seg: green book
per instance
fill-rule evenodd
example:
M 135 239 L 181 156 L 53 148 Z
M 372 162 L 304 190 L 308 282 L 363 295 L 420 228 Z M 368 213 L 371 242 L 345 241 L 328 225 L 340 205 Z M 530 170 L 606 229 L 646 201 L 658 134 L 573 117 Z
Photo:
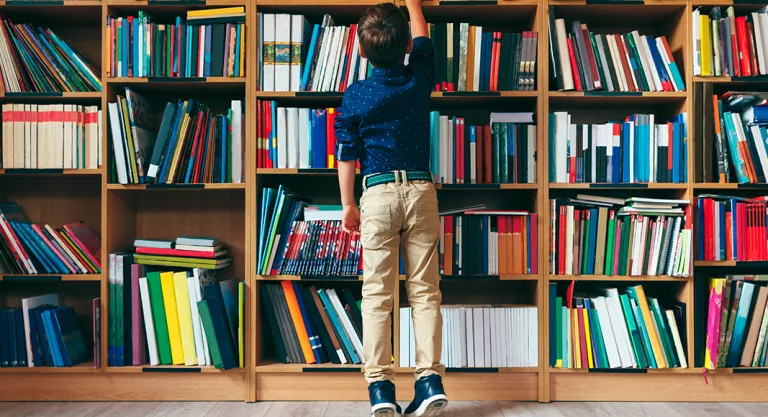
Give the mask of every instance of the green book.
M 640 332 L 636 324 L 630 303 L 629 298 L 626 294 L 622 294 L 620 298 L 622 309 L 629 333 L 633 350 L 637 364 L 639 368 L 648 368 L 648 363 L 642 341 L 641 342 Z
M 605 73 L 602 61 L 600 54 L 600 50 L 598 47 L 595 37 L 594 32 L 588 32 L 590 44 L 593 51 L 596 63 L 596 66 L 604 91 L 608 91 L 608 81 L 606 81 L 610 79 L 610 75 Z M 619 90 L 617 87 L 615 90 Z
M 204 331 L 205 332 L 212 360 L 215 368 L 219 369 L 223 369 L 223 363 L 211 316 L 207 301 L 203 300 L 198 302 L 198 308 Z
M 609 368 L 608 362 L 601 330 L 599 321 L 596 310 L 594 308 L 594 304 L 592 299 L 589 299 L 588 317 L 590 321 L 591 332 L 593 336 L 593 346 L 596 368 Z
M 639 80 L 642 85 L 644 91 L 651 91 L 640 57 L 634 38 L 631 33 L 623 35 L 628 42 L 630 50 L 630 59 L 635 61 L 637 70 L 640 75 Z
M 147 281 L 149 292 L 150 302 L 157 343 L 159 362 L 162 365 L 168 365 L 172 364 L 172 359 L 170 346 L 170 342 L 167 324 L 162 289 L 159 272 L 151 272 L 147 274 Z
M 114 361 L 115 366 L 122 366 L 126 365 L 124 361 L 124 299 L 124 271 L 123 267 L 124 255 L 117 255 L 115 269 L 115 297 L 112 301 L 115 309 L 115 316 L 113 334 L 114 332 L 114 350 L 115 354 Z
M 587 273 L 588 269 L 589 254 L 591 253 L 589 249 L 590 235 L 591 215 L 591 211 L 588 210 L 587 213 L 588 214 L 584 223 L 584 243 L 581 249 L 582 251 L 582 273 Z
M 556 342 L 557 340 L 556 349 L 556 367 L 563 367 L 563 348 L 562 344 L 563 332 L 562 325 L 563 327 L 562 308 L 562 297 L 556 297 L 555 313 L 556 319 Z
M 232 132 L 232 111 L 230 108 L 227 113 L 227 120 L 228 128 L 227 132 L 221 132 L 228 137 L 226 137 L 226 169 L 226 182 L 231 184 L 232 180 L 232 135 L 229 133 Z
M 109 293 L 108 304 L 108 365 L 115 365 L 115 343 L 116 303 L 116 292 L 115 271 L 114 266 L 116 263 L 116 256 L 112 253 L 110 256 L 110 264 L 109 284 L 108 289 Z
M 500 126 L 499 149 L 499 165 L 500 175 L 499 175 L 501 183 L 508 183 L 509 181 L 508 175 L 509 155 L 508 157 L 509 149 L 509 133 L 508 131 L 510 127 L 508 123 L 501 123 Z
M 657 299 L 653 298 L 649 298 L 652 308 L 652 312 L 654 313 L 658 331 L 662 337 L 664 349 L 669 367 L 679 367 L 680 363 L 676 352 L 676 348 L 670 332 L 669 325 L 665 319 L 665 315 L 659 304 Z
M 500 123 L 492 123 L 492 147 L 493 145 L 492 154 L 492 170 L 493 168 L 492 179 L 493 183 L 500 183 L 500 161 L 499 157 L 500 153 Z
M 604 272 L 605 275 L 612 275 L 614 254 L 614 250 L 616 221 L 615 218 L 610 218 L 608 222 L 608 226 L 607 231 L 608 235 L 607 240 L 605 263 Z M 615 213 L 610 211 L 609 217 Z
M 645 323 L 639 307 L 638 298 L 633 286 L 626 289 L 630 300 L 631 310 L 634 316 L 638 328 L 649 365 L 651 367 L 655 369 L 658 367 L 652 348 L 648 331 L 647 326 L 652 326 L 654 323 Z

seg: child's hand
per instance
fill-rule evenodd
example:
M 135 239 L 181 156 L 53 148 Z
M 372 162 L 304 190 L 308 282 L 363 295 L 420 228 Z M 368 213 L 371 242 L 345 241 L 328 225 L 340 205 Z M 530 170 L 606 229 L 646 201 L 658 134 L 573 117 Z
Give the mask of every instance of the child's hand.
M 342 225 L 344 231 L 350 234 L 355 235 L 359 234 L 360 228 L 360 212 L 359 208 L 355 205 L 344 205 L 343 208 Z

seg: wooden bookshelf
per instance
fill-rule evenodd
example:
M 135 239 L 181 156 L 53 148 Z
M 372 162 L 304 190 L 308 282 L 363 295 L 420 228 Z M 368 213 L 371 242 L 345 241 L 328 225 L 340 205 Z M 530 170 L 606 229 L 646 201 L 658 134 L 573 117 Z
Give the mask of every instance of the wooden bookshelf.
M 537 116 L 537 184 L 438 184 L 440 201 L 478 203 L 486 200 L 510 209 L 522 206 L 539 214 L 538 275 L 452 276 L 443 278 L 444 298 L 451 302 L 495 303 L 512 297 L 538 307 L 539 367 L 449 369 L 444 385 L 453 400 L 590 401 L 749 401 L 762 400 L 768 385 L 768 368 L 707 370 L 708 385 L 704 383 L 703 371 L 694 357 L 695 321 L 703 318 L 693 296 L 702 279 L 654 276 L 549 275 L 549 198 L 578 194 L 672 196 L 691 199 L 702 193 L 736 189 L 758 194 L 767 186 L 711 183 L 696 180 L 695 149 L 700 146 L 697 121 L 693 120 L 692 86 L 709 81 L 723 86 L 765 82 L 762 78 L 692 77 L 691 12 L 695 6 L 730 5 L 727 0 L 646 0 L 641 4 L 595 3 L 585 0 L 501 0 L 474 5 L 424 0 L 425 16 L 480 24 L 502 18 L 528 22 L 525 29 L 539 32 L 536 90 L 465 94 L 432 93 L 433 106 L 464 106 L 498 110 L 527 108 Z M 256 99 L 284 101 L 300 107 L 341 102 L 341 93 L 258 92 L 258 12 L 343 16 L 343 23 L 353 22 L 365 8 L 381 0 L 212 0 L 171 4 L 146 0 L 66 1 L 40 5 L 0 0 L 0 13 L 14 20 L 49 25 L 96 66 L 102 75 L 102 93 L 0 94 L 0 103 L 99 103 L 102 110 L 126 85 L 137 89 L 154 101 L 190 96 L 219 101 L 245 97 L 247 159 L 245 184 L 203 184 L 156 186 L 111 184 L 108 179 L 109 135 L 107 112 L 103 111 L 102 168 L 98 170 L 61 170 L 50 173 L 0 169 L 0 184 L 7 199 L 17 201 L 31 220 L 59 224 L 82 219 L 102 235 L 102 255 L 130 249 L 136 237 L 170 238 L 182 233 L 221 237 L 230 249 L 234 262 L 228 273 L 246 281 L 246 368 L 223 372 L 209 367 L 106 367 L 107 338 L 102 335 L 102 368 L 93 370 L 90 361 L 71 368 L 0 368 L 0 400 L 126 400 L 159 401 L 367 400 L 361 365 L 317 365 L 281 364 L 267 353 L 266 329 L 259 298 L 259 286 L 279 280 L 307 280 L 318 285 L 341 285 L 359 288 L 362 277 L 264 276 L 257 274 L 258 202 L 263 187 L 287 182 L 330 204 L 338 198 L 334 170 L 258 169 L 252 146 L 256 123 Z M 598 285 L 602 282 L 649 285 L 655 291 L 668 291 L 689 305 L 686 350 L 689 369 L 599 371 L 549 368 L 549 282 L 573 281 L 580 285 Z M 610 119 L 641 111 L 667 116 L 687 111 L 689 117 L 688 183 L 674 184 L 560 184 L 548 182 L 548 113 L 563 110 L 582 117 L 600 110 L 599 118 Z M 107 53 L 103 25 L 107 15 L 133 14 L 139 9 L 165 16 L 182 15 L 187 9 L 246 6 L 246 77 L 210 77 L 202 79 L 106 78 Z M 645 33 L 666 35 L 687 87 L 685 92 L 593 93 L 555 91 L 549 82 L 548 23 L 550 5 L 558 17 L 580 20 L 596 28 L 618 32 L 632 28 Z M 102 297 L 102 311 L 108 311 L 108 272 L 92 275 L 33 276 L 0 274 L 0 306 L 29 294 L 56 292 L 76 308 L 84 329 L 89 327 L 91 298 Z M 411 368 L 397 368 L 398 398 L 405 401 L 413 395 Z M 726 275 L 728 268 L 751 266 L 745 263 L 695 261 L 692 268 Z M 404 276 L 398 276 L 395 306 L 405 305 Z M 399 309 L 393 309 L 393 329 L 398 329 Z M 102 334 L 107 335 L 107 320 L 102 319 Z

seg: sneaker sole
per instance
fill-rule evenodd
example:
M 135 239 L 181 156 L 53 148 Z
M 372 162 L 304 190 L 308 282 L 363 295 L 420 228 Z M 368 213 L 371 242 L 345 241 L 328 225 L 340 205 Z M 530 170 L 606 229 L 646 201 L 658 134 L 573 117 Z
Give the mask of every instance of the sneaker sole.
M 372 417 L 401 417 L 400 413 L 397 413 L 396 409 L 394 405 L 386 404 L 379 404 L 380 408 L 372 410 Z
M 439 415 L 448 405 L 448 397 L 442 393 L 431 397 L 424 401 L 419 408 L 410 414 L 406 414 L 405 417 L 434 417 Z

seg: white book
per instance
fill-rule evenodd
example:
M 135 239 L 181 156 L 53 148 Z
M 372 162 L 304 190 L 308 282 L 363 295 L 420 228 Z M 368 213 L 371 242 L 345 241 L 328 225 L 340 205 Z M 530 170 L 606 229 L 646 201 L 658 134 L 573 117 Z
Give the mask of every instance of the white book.
M 765 66 L 761 65 L 761 74 L 768 74 L 768 10 L 768 6 L 758 10 L 758 16 L 759 24 L 762 36 L 758 37 L 763 54 L 765 63 Z
M 665 310 L 666 317 L 669 324 L 673 339 L 678 359 L 680 363 L 680 368 L 687 368 L 687 362 L 684 348 L 683 348 L 678 328 L 674 314 L 672 310 Z
M 149 356 L 149 361 L 151 366 L 155 366 L 159 365 L 158 349 L 152 313 L 147 280 L 146 276 L 139 279 L 139 286 L 143 316 Z
M 756 125 L 753 125 L 749 127 L 751 131 L 754 142 L 760 161 L 763 171 L 768 170 L 768 153 L 767 153 L 764 140 L 766 139 L 761 135 L 760 127 Z
M 287 114 L 287 168 L 299 168 L 299 139 L 299 109 L 294 107 L 286 108 Z
M 367 78 L 368 65 L 368 61 L 367 58 L 362 58 L 361 56 L 361 61 L 360 65 L 359 70 L 358 80 L 362 80 Z
M 332 87 L 332 81 L 335 75 L 341 41 L 341 39 L 344 35 L 345 27 L 337 26 L 334 29 L 329 50 L 329 54 L 326 61 L 324 75 L 320 91 L 331 91 Z
M 609 67 L 611 64 L 607 60 L 605 50 L 604 35 L 599 34 L 595 34 L 595 41 L 597 44 L 596 52 L 601 62 L 602 66 L 603 72 L 606 76 L 605 79 L 606 87 L 608 91 L 618 91 L 618 86 L 613 85 L 613 81 L 610 75 Z
M 316 83 L 314 91 L 324 91 L 323 86 L 326 75 L 331 69 L 330 62 L 332 58 L 332 54 L 334 42 L 334 38 L 338 32 L 338 28 L 334 26 L 327 27 L 323 41 L 324 45 L 321 51 L 321 58 L 317 66 L 316 71 L 317 72 L 314 84 Z
M 38 156 L 38 120 L 39 116 L 38 109 L 38 105 L 32 103 L 31 108 L 31 112 L 30 129 L 28 154 L 29 156 L 29 168 L 38 168 L 38 164 L 37 160 Z M 76 164 L 73 168 L 77 168 Z
M 555 112 L 555 151 L 556 177 L 555 182 L 562 183 L 568 182 L 567 175 L 567 155 L 568 151 L 567 147 L 568 141 L 568 122 L 569 116 L 567 112 Z
M 335 75 L 332 81 L 331 91 L 340 91 L 341 84 L 344 74 L 343 68 L 346 57 L 346 47 L 349 41 L 349 38 L 352 34 L 350 28 L 346 27 L 344 29 L 344 34 L 342 38 L 342 41 L 339 46 L 339 51 L 337 63 L 335 71 Z
M 409 340 L 411 329 L 410 330 L 411 323 L 410 308 L 402 307 L 399 310 L 400 317 L 399 324 L 399 366 L 403 368 L 409 367 Z
M 692 12 L 692 24 L 693 56 L 693 75 L 701 75 L 702 68 L 701 65 L 702 56 L 701 51 L 701 41 L 700 18 L 700 11 L 697 9 Z
M 565 244 L 566 248 L 565 261 L 565 273 L 569 275 L 573 274 L 573 255 L 574 226 L 574 206 L 568 205 L 566 208 L 566 234 L 565 238 L 566 240 Z
M 278 155 L 276 165 L 279 168 L 288 168 L 288 149 L 289 145 L 288 132 L 288 122 L 287 109 L 284 107 L 277 107 L 277 124 L 276 128 L 277 132 L 277 145 Z
M 350 64 L 350 74 L 347 81 L 346 86 L 348 87 L 355 82 L 357 78 L 358 78 L 354 72 L 355 69 L 360 62 L 359 43 L 359 39 L 356 30 L 354 34 L 354 39 L 351 59 Z
M 121 184 L 128 184 L 126 165 L 121 128 L 120 124 L 121 124 L 117 103 L 108 103 L 109 118 L 112 134 L 113 149 L 115 156 L 116 169 L 118 177 L 118 182 Z
M 364 356 L 362 343 L 354 329 L 336 293 L 334 289 L 330 289 L 325 293 L 327 293 L 341 322 L 348 337 L 358 357 L 362 359 Z
M 242 146 L 243 132 L 243 118 L 242 120 L 243 111 L 242 100 L 231 100 L 232 118 L 232 133 L 231 137 L 232 143 L 231 149 L 232 157 L 231 175 L 233 183 L 242 183 L 243 181 L 242 175 L 243 169 L 243 150 Z
M 24 329 L 24 333 L 26 341 L 25 347 L 26 345 L 27 367 L 35 367 L 34 359 L 30 334 L 30 325 L 29 310 L 42 305 L 50 305 L 55 307 L 59 306 L 58 294 L 48 294 L 39 296 L 27 298 L 23 298 L 21 301 L 22 305 L 22 312 Z
M 474 314 L 475 308 L 467 307 L 464 312 L 465 314 L 466 336 L 464 340 L 466 344 L 467 356 L 467 367 L 475 367 L 475 359 L 476 359 L 474 346 L 475 344 L 474 327 L 475 329 Z
M 467 332 L 467 327 L 466 312 L 467 308 L 463 307 L 459 307 L 457 311 L 459 322 L 459 332 L 458 336 L 459 354 L 460 357 L 458 366 L 463 367 L 467 367 L 468 359 Z
M 489 322 L 489 338 L 485 340 L 490 343 L 490 350 L 489 363 L 486 364 L 486 366 L 497 367 L 499 362 L 498 353 L 498 340 L 497 325 L 496 308 L 488 308 Z
M 484 344 L 486 340 L 484 330 L 484 317 L 483 308 L 473 308 L 473 324 L 474 326 L 473 331 L 474 339 L 475 367 L 485 367 L 484 357 L 485 349 Z
M 654 87 L 653 91 L 663 91 L 663 89 L 659 75 L 649 49 L 646 38 L 647 37 L 639 35 L 638 31 L 636 30 L 631 33 L 637 43 L 646 71 L 649 76 L 650 81 L 649 85 L 653 85 Z
M 616 73 L 619 84 L 619 91 L 629 91 L 629 87 L 619 59 L 619 55 L 615 37 L 615 36 L 610 34 L 606 36 L 606 40 L 610 51 L 611 57 L 611 62 L 614 68 L 614 72 Z
M 299 168 L 310 168 L 310 128 L 311 118 L 310 109 L 306 108 L 299 108 Z
M 263 91 L 274 91 L 275 55 L 274 56 L 275 32 L 275 14 L 264 14 L 262 29 L 264 40 L 262 46 L 263 50 L 269 54 L 263 56 L 263 76 L 262 84 Z M 199 45 L 198 50 L 205 51 L 206 25 L 200 25 Z M 205 60 L 200 59 L 196 75 L 200 77 L 204 76 Z
M 202 273 L 200 268 L 193 268 L 193 274 L 195 289 L 197 303 L 203 300 L 202 291 L 202 286 L 209 282 L 201 282 L 201 278 L 210 275 Z M 202 333 L 203 350 L 203 354 L 205 361 L 205 365 L 208 366 L 212 365 L 211 355 L 210 352 L 206 334 L 204 330 Z M 200 326 L 204 329 L 201 319 Z M 215 276 L 209 276 L 213 279 L 215 279 Z M 177 245 L 177 250 L 179 247 Z M 198 310 L 199 313 L 199 307 Z
M 262 62 L 262 78 L 261 82 L 263 91 L 275 91 L 275 54 L 276 18 L 275 14 L 263 14 L 263 24 L 262 24 L 264 56 Z M 200 25 L 201 33 L 200 38 L 201 46 L 203 46 L 205 41 L 205 25 Z M 198 69 L 198 75 L 202 74 L 202 69 L 204 61 L 200 59 L 200 66 Z
M 275 91 L 290 91 L 290 52 L 291 30 L 291 16 L 288 14 L 276 14 L 275 19 Z
M 475 26 L 475 45 L 474 49 L 475 55 L 474 60 L 473 81 L 472 85 L 473 87 L 473 91 L 479 91 L 480 69 L 481 62 L 482 40 L 482 26 Z
M 519 367 L 520 365 L 519 351 L 522 343 L 521 338 L 521 331 L 519 317 L 519 308 L 511 308 L 509 313 L 510 317 L 510 329 L 513 335 L 510 347 L 511 351 L 510 358 L 511 359 L 510 364 L 511 367 Z
M 448 152 L 448 146 L 446 135 L 448 116 L 441 115 L 438 120 L 439 148 L 439 158 L 440 164 L 439 169 L 440 177 L 436 180 L 440 183 L 445 183 L 447 175 L 446 176 L 447 170 L 448 160 L 447 156 Z
M 306 18 L 301 15 L 291 15 L 291 30 L 290 41 L 291 45 L 290 80 L 290 91 L 296 92 L 300 91 L 300 87 L 302 74 L 302 63 L 293 56 L 294 47 L 300 51 L 309 45 L 303 45 L 306 28 L 309 24 Z
M 592 125 L 591 127 L 593 140 L 591 148 L 589 150 L 591 154 L 592 161 L 597 161 L 597 147 L 600 142 L 599 130 L 597 125 Z M 591 164 L 591 182 L 597 182 L 597 169 L 596 164 Z M 589 133 L 589 125 L 584 125 L 583 132 L 585 138 Z
M 447 134 L 448 152 L 448 159 L 447 161 L 448 167 L 446 183 L 450 184 L 454 184 L 454 178 L 455 164 L 453 163 L 454 159 L 454 146 L 455 142 L 454 133 L 454 127 L 457 119 L 451 119 L 448 123 L 446 134 Z
M 759 366 L 759 360 L 761 359 L 766 348 L 765 341 L 761 345 L 760 342 L 756 348 L 753 358 L 752 365 L 754 367 Z M 768 328 L 768 307 L 762 312 L 762 319 L 758 335 L 765 335 Z M 760 314 L 758 311 L 756 314 Z
M 609 288 L 604 291 L 606 296 L 604 301 L 608 311 L 608 316 L 614 337 L 617 343 L 618 352 L 621 363 L 621 367 L 626 368 L 637 366 L 635 359 L 631 340 L 625 322 L 617 288 Z
M 467 72 L 467 59 L 469 23 L 460 23 L 460 41 L 459 67 L 457 91 L 466 91 L 467 79 L 466 80 Z
M 12 104 L 2 104 L 2 150 L 3 148 L 2 157 L 2 168 L 13 168 L 12 160 L 13 152 L 13 126 L 11 122 L 11 117 L 15 117 L 15 113 L 12 112 Z M 0 48 L 0 57 L 2 57 L 2 51 Z
M 412 314 L 412 309 L 408 308 L 409 334 L 409 361 L 410 367 L 416 367 L 416 358 L 415 335 L 413 327 Z
M 497 367 L 506 367 L 507 365 L 505 354 L 505 333 L 504 329 L 505 325 L 504 308 L 494 308 L 493 311 L 495 315 L 495 329 L 496 333 L 494 336 L 496 341 L 495 346 L 497 350 Z
M 622 368 L 622 363 L 619 351 L 618 343 L 615 337 L 610 317 L 610 313 L 608 309 L 605 297 L 597 297 L 592 300 L 599 319 L 600 328 L 603 338 L 606 354 L 610 368 Z
M 483 362 L 485 367 L 492 366 L 490 365 L 491 355 L 491 331 L 492 327 L 491 322 L 490 311 L 491 309 L 486 307 L 482 309 L 483 315 L 483 331 L 485 342 L 483 345 L 484 347 L 484 354 L 483 356 L 484 360 Z
M 452 359 L 452 367 L 461 367 L 461 343 L 460 339 L 461 329 L 461 325 L 460 312 L 459 307 L 452 307 L 450 311 L 452 319 L 452 327 L 451 331 L 452 351 L 453 352 Z
M 557 50 L 560 62 L 562 83 L 563 85 L 563 90 L 572 90 L 575 88 L 573 74 L 570 61 L 567 44 L 567 38 L 564 19 L 555 19 L 555 25 L 557 40 Z
M 316 46 L 320 48 L 317 57 L 317 62 L 315 65 L 315 72 L 312 76 L 311 80 L 311 84 L 308 89 L 311 91 L 319 91 L 321 83 L 320 81 L 325 68 L 325 60 L 331 39 L 330 39 L 333 32 L 333 27 L 329 26 L 324 26 L 320 29 L 323 31 L 321 44 Z
M 535 307 L 531 307 L 529 310 L 529 324 L 530 322 L 529 331 L 527 332 L 529 339 L 529 366 L 538 366 L 538 350 L 538 309 Z
M 201 320 L 198 307 L 198 303 L 197 292 L 195 282 L 197 279 L 194 277 L 187 277 L 187 284 L 190 306 L 193 332 L 195 344 L 195 350 L 199 367 L 200 366 L 206 366 L 206 361 L 202 338 L 202 331 Z
M 449 351 L 449 347 L 447 342 L 448 334 L 447 327 L 448 329 L 448 321 L 445 317 L 445 308 L 441 307 L 440 312 L 442 318 L 441 337 L 441 354 L 440 363 L 447 367 L 448 365 L 450 352 Z

